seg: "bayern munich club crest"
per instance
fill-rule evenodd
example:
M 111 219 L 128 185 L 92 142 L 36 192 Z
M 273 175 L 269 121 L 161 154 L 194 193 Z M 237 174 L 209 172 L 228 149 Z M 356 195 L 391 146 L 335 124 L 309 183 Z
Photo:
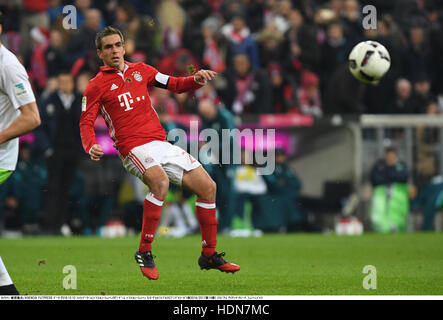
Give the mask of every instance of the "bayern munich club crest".
M 140 82 L 143 80 L 142 75 L 137 71 L 136 71 L 132 73 L 133 78 L 137 81 Z

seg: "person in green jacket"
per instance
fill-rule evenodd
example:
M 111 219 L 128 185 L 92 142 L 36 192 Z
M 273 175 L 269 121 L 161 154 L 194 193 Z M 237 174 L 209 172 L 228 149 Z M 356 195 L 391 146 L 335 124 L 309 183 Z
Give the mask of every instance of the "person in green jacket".
M 374 231 L 385 233 L 401 231 L 406 231 L 407 225 L 407 217 L 409 213 L 409 203 L 408 180 L 409 176 L 408 169 L 405 162 L 399 160 L 396 149 L 392 147 L 388 147 L 385 151 L 384 159 L 378 160 L 374 165 L 370 173 L 370 178 L 373 189 L 373 193 L 371 198 L 370 213 L 370 217 Z
M 255 225 L 266 231 L 290 231 L 288 232 L 300 231 L 304 229 L 307 221 L 306 216 L 301 207 L 300 200 L 301 181 L 293 170 L 289 166 L 287 162 L 287 155 L 283 149 L 277 148 L 275 151 L 275 169 L 273 174 L 263 176 L 268 186 L 268 195 L 261 198 L 261 207 L 263 211 L 262 222 L 257 221 L 258 218 L 255 219 Z
M 235 208 L 236 194 L 234 186 L 235 173 L 238 165 L 233 162 L 233 149 L 236 142 L 233 136 L 230 136 L 229 145 L 222 143 L 222 129 L 234 130 L 236 127 L 232 113 L 220 104 L 218 105 L 212 100 L 206 98 L 199 101 L 198 108 L 198 112 L 202 119 L 202 123 L 201 130 L 210 128 L 217 131 L 219 139 L 219 164 L 212 164 L 209 173 L 217 185 L 216 200 L 217 207 L 219 211 L 219 229 L 223 232 L 228 232 L 231 228 L 233 216 Z M 229 163 L 222 163 L 222 155 L 226 148 L 231 148 Z

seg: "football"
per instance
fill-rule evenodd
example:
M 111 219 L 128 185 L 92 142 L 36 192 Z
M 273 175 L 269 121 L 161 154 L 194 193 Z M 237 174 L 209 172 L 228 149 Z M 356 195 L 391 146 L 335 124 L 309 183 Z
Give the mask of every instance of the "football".
M 373 83 L 378 81 L 386 74 L 390 67 L 391 61 L 388 50 L 381 44 L 375 41 L 365 41 L 357 44 L 350 53 L 349 58 L 349 69 L 353 76 L 358 80 L 365 83 Z

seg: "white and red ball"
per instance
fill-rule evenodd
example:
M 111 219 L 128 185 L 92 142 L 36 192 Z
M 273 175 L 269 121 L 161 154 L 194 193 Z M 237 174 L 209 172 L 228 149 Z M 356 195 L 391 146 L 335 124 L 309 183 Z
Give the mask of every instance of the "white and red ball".
M 381 44 L 375 41 L 364 41 L 357 44 L 350 53 L 349 58 L 349 69 L 353 76 L 358 80 L 365 83 L 373 83 L 379 81 L 389 70 L 391 63 L 390 55 L 387 49 Z

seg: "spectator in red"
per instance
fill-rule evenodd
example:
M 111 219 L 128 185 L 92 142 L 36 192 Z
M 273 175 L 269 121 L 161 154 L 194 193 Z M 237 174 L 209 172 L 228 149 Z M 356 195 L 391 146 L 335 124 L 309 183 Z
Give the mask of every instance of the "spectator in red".
M 178 49 L 182 47 L 183 43 L 183 29 L 185 24 L 186 18 L 186 13 L 180 5 L 178 1 L 159 1 L 156 6 L 156 10 L 155 15 L 158 19 L 159 23 L 161 27 L 162 40 L 161 49 L 162 55 L 168 55 Z
M 49 32 L 45 28 L 39 27 L 35 27 L 31 30 L 30 34 L 32 42 L 32 52 L 30 62 L 30 68 L 29 75 L 32 82 L 37 93 L 41 93 L 46 85 L 48 75 L 47 74 L 47 68 L 45 56 L 45 52 L 49 45 Z
M 321 99 L 319 87 L 320 82 L 319 78 L 315 73 L 305 70 L 301 73 L 301 87 L 297 90 L 297 94 L 299 103 L 299 108 L 302 114 L 309 114 L 319 118 L 322 114 L 321 103 Z
M 213 104 L 219 106 L 222 102 L 222 101 L 219 96 L 212 83 L 207 83 L 206 85 L 199 89 L 195 91 L 195 98 L 197 98 L 198 102 L 205 99 L 210 100 Z
M 152 101 L 152 106 L 157 109 L 158 107 L 162 107 L 162 112 L 167 115 L 174 115 L 178 113 L 178 107 L 177 103 L 171 96 L 171 92 L 167 90 L 161 88 L 155 87 L 153 87 L 150 93 L 151 103 Z
M 219 73 L 223 73 L 226 69 L 225 57 L 221 51 L 220 44 L 221 40 L 219 31 L 220 25 L 216 17 L 209 17 L 203 21 L 202 26 L 202 33 L 204 40 L 204 47 L 202 61 L 204 65 L 208 66 L 208 68 Z
M 49 16 L 47 12 L 48 8 L 48 0 L 23 0 L 22 7 L 23 10 L 20 19 L 21 50 L 22 55 L 25 56 L 27 55 L 30 48 L 30 30 L 35 27 L 42 27 L 49 30 Z
M 196 70 L 200 70 L 200 66 L 198 61 L 192 54 L 188 49 L 181 48 L 175 51 L 171 54 L 167 56 L 160 60 L 158 66 L 158 70 L 162 73 L 178 77 L 181 76 L 188 76 Z

